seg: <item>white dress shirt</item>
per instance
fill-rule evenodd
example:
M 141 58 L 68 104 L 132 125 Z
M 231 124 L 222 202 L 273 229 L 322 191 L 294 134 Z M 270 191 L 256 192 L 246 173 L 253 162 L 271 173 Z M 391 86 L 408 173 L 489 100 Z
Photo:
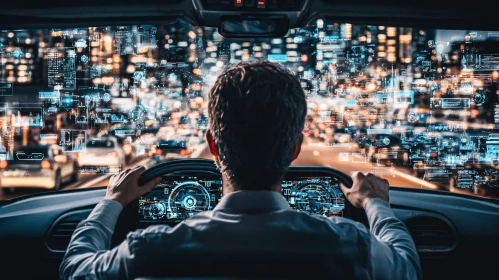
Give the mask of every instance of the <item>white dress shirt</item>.
M 416 248 L 404 224 L 395 217 L 388 203 L 379 199 L 370 199 L 365 208 L 371 230 L 359 223 L 342 217 L 326 217 L 296 212 L 290 208 L 284 197 L 279 193 L 270 191 L 239 191 L 225 195 L 213 210 L 200 213 L 173 227 L 165 225 L 156 225 L 127 234 L 127 239 L 117 247 L 110 249 L 111 238 L 122 207 L 120 203 L 110 200 L 103 200 L 94 209 L 87 219 L 81 222 L 74 233 L 60 268 L 61 279 L 132 279 L 148 274 L 174 276 L 179 271 L 213 275 L 211 269 L 230 268 L 245 274 L 282 265 L 276 258 L 288 257 L 283 266 L 274 268 L 296 276 L 307 273 L 304 279 L 317 279 L 319 275 L 329 274 L 337 279 L 422 279 L 422 274 Z M 232 268 L 232 263 L 239 263 L 238 269 Z

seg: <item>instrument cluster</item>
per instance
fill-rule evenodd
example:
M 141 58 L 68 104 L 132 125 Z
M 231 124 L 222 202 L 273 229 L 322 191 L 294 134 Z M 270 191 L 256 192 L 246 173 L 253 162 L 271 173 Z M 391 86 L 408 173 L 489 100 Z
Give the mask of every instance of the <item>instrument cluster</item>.
M 138 200 L 139 222 L 146 222 L 150 221 L 157 222 L 177 223 L 198 213 L 204 211 L 212 210 L 218 202 L 222 195 L 222 181 L 220 177 L 215 176 L 211 177 L 173 176 L 164 176 L 159 184 L 153 189 Z
M 139 223 L 168 223 L 175 224 L 200 212 L 213 209 L 222 197 L 222 179 L 217 176 L 164 176 L 159 184 L 151 191 L 138 199 L 138 217 Z M 342 216 L 345 205 L 344 196 L 340 189 L 338 179 L 329 177 L 294 177 L 285 179 L 282 184 L 282 193 L 288 202 L 291 208 L 297 211 L 325 216 Z
M 303 212 L 311 214 L 318 214 L 324 216 L 343 216 L 343 211 L 345 207 L 345 198 L 339 186 L 338 179 L 329 177 L 301 177 L 283 181 L 282 186 L 282 191 L 290 206 L 290 207 L 299 212 Z

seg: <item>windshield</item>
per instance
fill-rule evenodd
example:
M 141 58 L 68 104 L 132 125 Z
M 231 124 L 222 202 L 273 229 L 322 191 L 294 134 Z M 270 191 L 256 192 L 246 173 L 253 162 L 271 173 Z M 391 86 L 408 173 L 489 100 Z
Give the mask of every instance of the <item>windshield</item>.
M 499 107 L 498 102 L 499 54 L 499 32 L 419 29 L 399 27 L 358 25 L 330 22 L 319 19 L 304 28 L 291 29 L 285 38 L 228 39 L 219 35 L 216 28 L 194 27 L 181 19 L 166 25 L 108 26 L 64 29 L 8 30 L 0 31 L 0 126 L 2 131 L 0 145 L 0 167 L 5 167 L 25 145 L 35 146 L 55 144 L 61 148 L 61 160 L 49 165 L 41 176 L 72 178 L 64 181 L 63 189 L 86 188 L 106 185 L 111 173 L 140 164 L 148 167 L 173 157 L 197 157 L 212 158 L 203 138 L 207 128 L 207 93 L 220 73 L 232 63 L 264 59 L 284 64 L 299 78 L 307 97 L 308 111 L 304 132 L 305 138 L 300 156 L 293 164 L 329 166 L 348 173 L 355 170 L 374 173 L 387 179 L 392 186 L 446 191 L 493 198 L 499 197 Z M 1 200 L 51 189 L 23 185 L 20 177 L 1 182 Z M 118 151 L 103 153 L 86 152 L 87 148 L 114 147 L 112 141 L 98 140 L 108 136 L 118 137 Z M 186 139 L 178 145 L 185 149 L 175 151 L 163 149 L 174 144 L 176 139 Z

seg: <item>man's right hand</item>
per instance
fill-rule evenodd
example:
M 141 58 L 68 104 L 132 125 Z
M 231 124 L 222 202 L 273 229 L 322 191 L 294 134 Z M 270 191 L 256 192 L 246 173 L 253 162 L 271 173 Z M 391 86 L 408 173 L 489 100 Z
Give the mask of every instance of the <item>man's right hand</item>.
M 368 172 L 366 176 L 362 172 L 355 171 L 350 174 L 353 180 L 353 184 L 351 188 L 348 188 L 342 184 L 339 184 L 346 198 L 356 207 L 360 207 L 365 208 L 369 200 L 374 198 L 378 198 L 383 200 L 389 203 L 389 184 L 387 180 L 378 177 Z

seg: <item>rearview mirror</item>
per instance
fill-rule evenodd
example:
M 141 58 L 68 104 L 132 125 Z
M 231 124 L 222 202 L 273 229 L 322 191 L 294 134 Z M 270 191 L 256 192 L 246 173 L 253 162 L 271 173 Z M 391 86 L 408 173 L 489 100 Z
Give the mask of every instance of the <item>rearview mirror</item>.
M 244 16 L 221 16 L 220 22 L 218 30 L 221 35 L 230 38 L 267 37 L 282 37 L 287 34 L 289 27 L 289 20 L 285 17 L 266 17 Z

